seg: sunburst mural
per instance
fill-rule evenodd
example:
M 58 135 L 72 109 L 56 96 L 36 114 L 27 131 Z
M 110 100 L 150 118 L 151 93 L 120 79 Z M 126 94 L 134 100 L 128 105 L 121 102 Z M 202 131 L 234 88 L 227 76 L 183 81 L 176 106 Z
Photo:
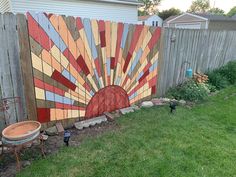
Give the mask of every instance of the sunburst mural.
M 41 13 L 31 13 L 27 13 L 31 50 L 35 91 L 38 119 L 41 122 L 46 122 L 65 119 L 82 117 L 89 118 L 100 115 L 106 111 L 111 111 L 126 107 L 134 103 L 155 93 L 156 91 L 158 56 L 158 42 L 161 30 L 160 28 L 103 21 L 92 20 Z

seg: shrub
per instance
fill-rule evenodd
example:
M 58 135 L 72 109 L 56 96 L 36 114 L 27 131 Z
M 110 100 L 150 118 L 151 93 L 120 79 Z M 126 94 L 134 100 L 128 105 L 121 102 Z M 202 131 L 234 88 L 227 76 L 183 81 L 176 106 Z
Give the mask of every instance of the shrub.
M 209 83 L 206 84 L 206 85 L 210 92 L 216 92 L 216 90 L 217 90 L 215 86 Z
M 229 62 L 227 65 L 226 65 L 220 68 L 219 73 L 220 71 L 220 74 L 224 76 L 228 80 L 230 84 L 236 84 L 236 62 L 234 61 Z
M 236 84 L 236 61 L 232 61 L 230 62 L 224 66 L 214 70 L 207 73 L 206 74 L 208 75 L 209 81 L 208 83 L 214 86 L 218 89 L 221 89 L 226 87 L 230 85 L 231 84 Z
M 210 91 L 208 88 L 209 87 L 205 84 L 199 84 L 192 80 L 190 80 L 176 87 L 172 88 L 167 92 L 167 96 L 172 97 L 178 100 L 183 99 L 189 101 L 200 101 L 205 99 Z
M 215 86 L 217 90 L 218 89 L 222 89 L 225 88 L 230 85 L 230 84 L 227 78 L 221 74 L 219 69 L 218 69 L 207 73 L 209 79 L 208 83 L 211 85 Z

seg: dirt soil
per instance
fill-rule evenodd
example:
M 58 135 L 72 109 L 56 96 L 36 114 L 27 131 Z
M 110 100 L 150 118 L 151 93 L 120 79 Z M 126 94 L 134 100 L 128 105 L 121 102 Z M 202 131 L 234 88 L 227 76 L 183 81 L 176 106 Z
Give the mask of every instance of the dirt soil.
M 78 130 L 74 128 L 68 130 L 71 132 L 70 145 L 71 146 L 73 146 L 78 147 L 85 138 L 90 137 L 95 137 L 100 135 L 104 133 L 105 132 L 112 131 L 116 129 L 119 129 L 119 127 L 115 121 L 113 122 L 105 122 L 101 124 L 93 126 L 93 127 L 86 128 L 82 130 Z M 0 177 L 10 177 L 15 176 L 17 171 L 16 168 L 16 162 L 15 158 L 14 153 L 10 152 L 5 152 L 4 150 L 4 153 L 0 155 Z M 41 158 L 41 153 L 40 146 L 35 144 L 30 147 L 31 148 L 26 148 L 21 151 L 20 155 L 21 163 L 21 167 L 23 168 L 30 165 L 32 161 Z M 46 155 L 57 153 L 57 152 L 61 147 L 65 145 L 63 141 L 63 135 L 58 135 L 56 136 L 49 136 L 45 143 L 45 151 Z M 1 149 L 0 152 L 1 154 Z

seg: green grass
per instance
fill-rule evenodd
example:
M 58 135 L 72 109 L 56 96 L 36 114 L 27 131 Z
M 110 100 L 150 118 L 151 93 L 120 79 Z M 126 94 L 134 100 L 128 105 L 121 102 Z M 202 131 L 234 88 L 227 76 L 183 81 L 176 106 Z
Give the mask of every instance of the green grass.
M 194 176 L 199 177 L 203 176 L 208 177 L 232 177 L 236 175 L 236 95 L 229 97 L 228 101 L 223 98 L 231 95 L 236 92 L 236 86 L 221 91 L 218 95 L 210 98 L 205 102 L 196 106 L 191 109 L 178 106 L 176 114 L 171 115 L 167 106 L 159 108 L 155 107 L 148 109 L 143 109 L 137 112 L 126 115 L 117 120 L 121 128 L 112 132 L 108 132 L 96 138 L 88 138 L 77 148 L 62 148 L 58 154 L 49 156 L 45 159 L 34 161 L 32 165 L 19 173 L 18 176 L 27 177 L 40 176 L 44 177 L 49 176 L 59 176 L 64 177 L 79 176 L 102 177 L 156 177 L 160 176 L 167 177 L 172 177 L 176 176 L 183 177 L 190 177 Z

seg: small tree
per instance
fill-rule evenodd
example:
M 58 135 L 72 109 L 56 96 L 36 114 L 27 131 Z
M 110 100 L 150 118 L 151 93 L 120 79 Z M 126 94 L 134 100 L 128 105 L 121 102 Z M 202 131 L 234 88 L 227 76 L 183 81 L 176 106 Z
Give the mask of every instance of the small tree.
M 157 10 L 157 6 L 160 4 L 161 0 L 139 0 L 139 2 L 143 3 L 143 6 L 139 8 L 139 15 L 150 15 L 155 14 Z
M 193 4 L 191 5 L 189 10 L 188 11 L 188 12 L 195 13 L 206 13 L 210 8 L 210 4 L 209 0 L 195 0 L 191 3 Z
M 172 8 L 167 10 L 163 10 L 163 11 L 158 13 L 159 17 L 160 17 L 164 20 L 170 17 L 171 16 L 180 15 L 181 14 L 181 10 L 180 9 Z
M 236 15 L 236 6 L 234 6 L 227 14 L 227 16 L 231 17 L 235 15 Z

